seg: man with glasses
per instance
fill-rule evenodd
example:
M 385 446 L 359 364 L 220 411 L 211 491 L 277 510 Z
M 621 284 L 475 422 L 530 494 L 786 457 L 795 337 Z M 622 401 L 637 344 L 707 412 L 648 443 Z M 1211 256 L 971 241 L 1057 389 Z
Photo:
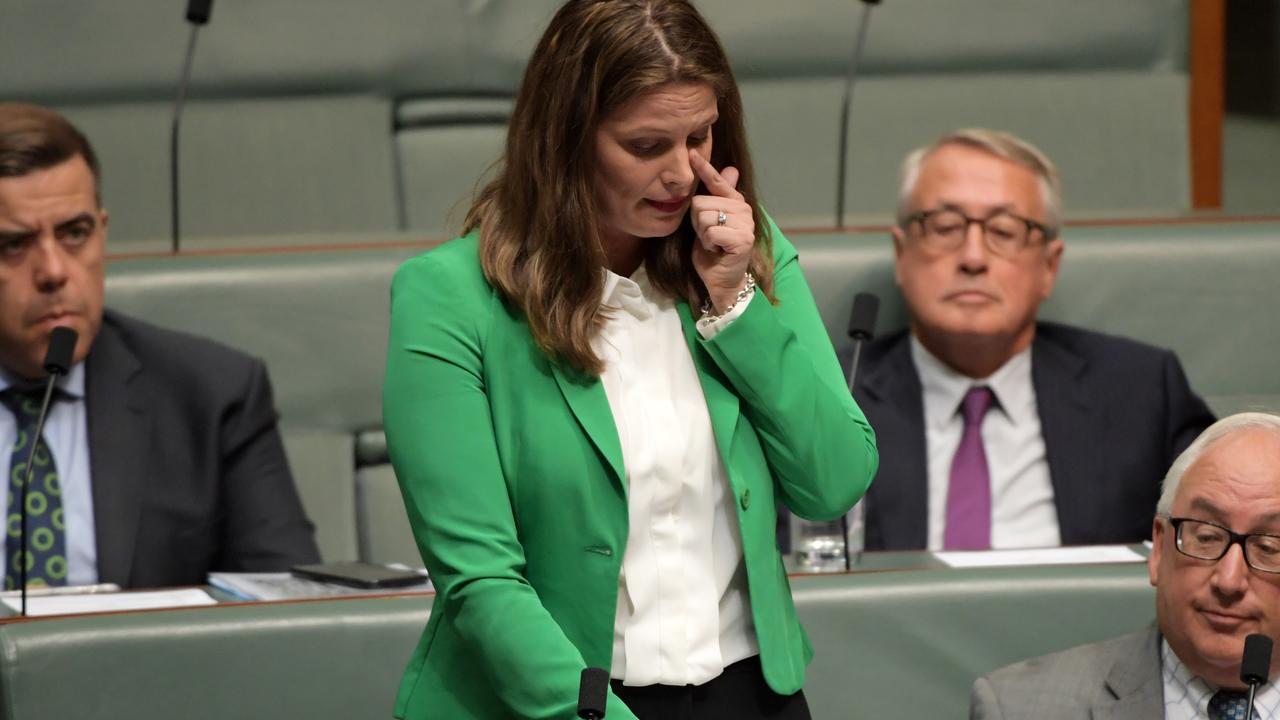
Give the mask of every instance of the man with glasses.
M 1252 715 L 1262 720 L 1280 719 L 1280 689 L 1273 683 L 1280 672 L 1280 416 L 1244 412 L 1213 424 L 1180 455 L 1167 474 L 1153 525 L 1153 545 L 1148 561 L 1149 579 L 1156 590 L 1156 623 L 1140 632 L 1019 663 L 978 679 L 973 688 L 970 718 L 1033 718 L 1044 719 L 1092 717 L 1232 720 L 1248 717 L 1248 700 L 1239 677 L 1244 638 L 1257 632 L 1274 639 L 1269 682 L 1258 689 Z
M 896 278 L 909 310 L 909 331 L 878 339 L 866 349 L 855 395 L 877 434 L 882 463 L 866 499 L 867 549 L 978 549 L 1132 542 L 1145 540 L 1163 469 L 1214 417 L 1192 391 L 1174 354 L 1129 340 L 1037 320 L 1038 305 L 1050 296 L 1063 255 L 1058 178 L 1052 162 L 1033 146 L 1007 133 L 972 128 L 954 132 L 908 155 L 903 165 L 896 226 L 892 229 Z

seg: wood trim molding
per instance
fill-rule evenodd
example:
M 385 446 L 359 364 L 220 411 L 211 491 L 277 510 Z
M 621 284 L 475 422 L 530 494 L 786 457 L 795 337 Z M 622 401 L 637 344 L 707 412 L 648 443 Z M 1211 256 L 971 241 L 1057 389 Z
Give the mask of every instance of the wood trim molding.
M 1189 43 L 1190 99 L 1189 118 L 1191 161 L 1192 207 L 1197 210 L 1222 208 L 1222 131 L 1225 106 L 1225 58 L 1226 0 L 1191 0 Z

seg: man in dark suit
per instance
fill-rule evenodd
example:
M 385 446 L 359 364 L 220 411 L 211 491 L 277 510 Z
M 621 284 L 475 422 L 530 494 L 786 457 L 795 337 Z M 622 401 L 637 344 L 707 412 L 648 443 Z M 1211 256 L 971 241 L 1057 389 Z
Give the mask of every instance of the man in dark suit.
M 1148 563 L 1151 584 L 1156 588 L 1156 623 L 1142 631 L 1019 663 L 984 676 L 973 685 L 970 716 L 976 720 L 1027 718 L 1062 720 L 1087 717 L 1132 720 L 1171 718 L 1245 718 L 1249 702 L 1239 675 L 1245 637 L 1254 632 L 1280 639 L 1280 417 L 1258 413 L 1242 413 L 1217 422 L 1193 442 L 1168 472 L 1152 526 L 1154 540 Z M 1269 678 L 1255 697 L 1253 718 L 1280 718 L 1280 690 L 1273 682 L 1280 673 L 1280 643 L 1273 645 Z
M 1172 459 L 1214 418 L 1191 389 L 1176 357 L 1168 351 L 1086 330 L 1036 321 L 1038 306 L 1051 294 L 1062 257 L 1058 179 L 1051 161 L 1033 146 L 1007 133 L 963 129 L 911 154 L 904 162 L 897 226 L 893 229 L 895 276 L 910 312 L 909 330 L 879 339 L 866 348 L 855 395 L 876 432 L 881 455 L 880 470 L 866 498 L 867 549 L 976 549 L 1142 541 L 1146 537 L 1160 478 Z
M 17 583 L 17 498 L 29 443 L 36 442 L 34 479 L 28 490 L 29 533 L 28 580 L 56 585 L 113 582 L 128 588 L 202 584 L 208 571 L 273 571 L 318 558 L 312 527 L 304 514 L 283 452 L 266 371 L 261 362 L 210 341 L 161 329 L 103 309 L 104 249 L 108 216 L 98 200 L 98 164 L 88 141 L 60 115 L 34 105 L 0 103 L 0 405 L 0 462 L 8 474 L 8 527 L 3 558 L 8 587 Z M 43 362 L 52 329 L 66 325 L 78 333 L 71 371 L 60 379 L 44 434 L 32 438 Z

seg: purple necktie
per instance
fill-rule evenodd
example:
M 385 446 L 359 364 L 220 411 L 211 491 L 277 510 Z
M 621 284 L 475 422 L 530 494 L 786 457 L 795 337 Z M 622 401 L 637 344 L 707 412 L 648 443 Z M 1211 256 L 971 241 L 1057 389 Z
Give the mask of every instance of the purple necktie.
M 988 387 L 973 387 L 966 394 L 961 405 L 964 422 L 963 435 L 952 462 L 947 501 L 944 548 L 948 550 L 974 550 L 990 548 L 991 514 L 990 479 L 988 465 L 981 434 L 982 420 L 994 401 L 993 393 Z

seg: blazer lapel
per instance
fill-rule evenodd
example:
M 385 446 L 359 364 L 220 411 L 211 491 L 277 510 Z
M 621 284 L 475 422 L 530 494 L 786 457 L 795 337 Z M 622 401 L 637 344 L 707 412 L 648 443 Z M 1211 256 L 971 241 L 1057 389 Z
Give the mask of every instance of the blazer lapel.
M 128 584 L 142 505 L 148 455 L 152 451 L 149 412 L 145 398 L 137 383 L 142 367 L 138 359 L 125 344 L 107 319 L 94 342 L 86 363 L 87 417 L 98 573 L 100 581 Z
M 1092 416 L 1094 401 L 1082 377 L 1089 371 L 1085 360 L 1065 347 L 1037 336 L 1032 346 L 1032 378 L 1055 499 L 1062 544 L 1078 544 L 1081 538 L 1092 537 L 1091 528 L 1097 519 L 1089 510 L 1093 505 L 1093 481 L 1101 475 L 1098 464 L 1100 442 L 1097 418 Z
M 910 355 L 909 337 L 904 333 L 896 339 L 887 339 L 888 347 L 876 356 L 868 353 L 866 370 L 857 381 L 857 399 L 877 435 L 877 442 L 881 455 L 879 470 L 867 494 L 867 549 L 919 549 L 927 546 L 928 503 L 927 455 L 921 383 Z
M 1105 680 L 1107 688 L 1116 699 L 1112 702 L 1103 701 L 1092 707 L 1092 717 L 1096 720 L 1157 720 L 1163 716 L 1163 685 L 1159 647 L 1159 632 L 1154 622 L 1145 633 L 1134 634 L 1134 643 L 1125 646 L 1113 665 Z
M 600 380 L 558 363 L 551 362 L 553 374 L 564 398 L 581 426 L 605 459 L 625 491 L 625 470 L 620 443 L 609 403 Z M 727 460 L 738 415 L 739 399 L 726 385 L 722 374 L 698 342 L 698 334 L 687 302 L 680 301 L 676 303 L 686 341 L 698 373 L 710 416 L 717 445 L 722 457 Z
M 626 490 L 625 471 L 620 443 L 608 399 L 600 380 L 556 361 L 550 361 L 552 371 L 563 396 L 579 424 L 605 459 L 621 487 Z
M 677 301 L 677 308 L 688 347 L 697 372 L 710 418 L 718 450 L 728 469 L 733 435 L 739 415 L 739 397 L 729 388 L 727 380 L 707 351 L 701 347 L 700 336 L 687 301 Z M 732 485 L 734 478 L 730 471 L 729 476 Z

